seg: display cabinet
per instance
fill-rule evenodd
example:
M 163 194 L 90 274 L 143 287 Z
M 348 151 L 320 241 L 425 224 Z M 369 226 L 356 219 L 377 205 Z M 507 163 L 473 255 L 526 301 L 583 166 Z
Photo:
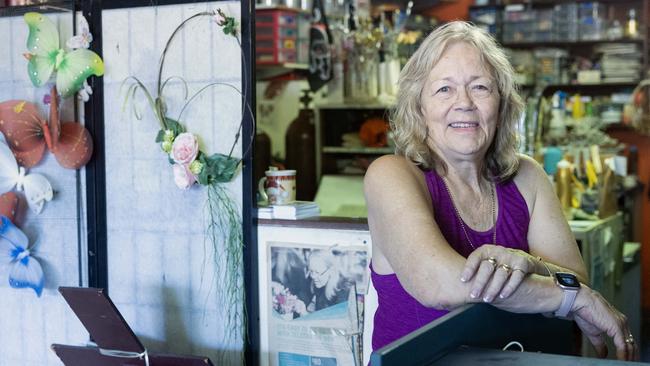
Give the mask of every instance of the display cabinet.
M 386 138 L 385 146 L 365 146 L 358 136 L 363 124 L 372 119 L 388 121 L 388 110 L 390 106 L 379 104 L 327 104 L 316 107 L 316 131 L 317 170 L 318 178 L 325 174 L 350 174 L 357 175 L 364 174 L 367 167 L 373 160 L 382 155 L 393 153 L 394 149 L 390 145 L 390 138 Z M 378 143 L 374 145 L 382 145 Z

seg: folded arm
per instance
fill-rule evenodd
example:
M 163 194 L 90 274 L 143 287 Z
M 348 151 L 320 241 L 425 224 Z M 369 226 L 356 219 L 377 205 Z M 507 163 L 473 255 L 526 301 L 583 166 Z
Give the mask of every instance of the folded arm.
M 406 291 L 423 305 L 440 309 L 451 309 L 469 302 L 480 301 L 480 296 L 471 297 L 472 282 L 461 282 L 461 275 L 466 260 L 452 248 L 444 237 L 434 219 L 432 204 L 424 176 L 418 168 L 400 156 L 385 156 L 373 162 L 365 177 L 364 186 L 368 208 L 368 220 L 373 243 L 373 266 L 378 273 L 395 273 Z M 507 299 L 497 305 L 511 311 L 532 313 L 557 310 L 561 302 L 561 294 L 550 279 L 545 279 L 541 276 L 531 276 L 521 284 L 523 292 L 527 296 L 519 295 L 511 300 Z M 537 286 L 541 286 L 544 290 L 532 291 Z

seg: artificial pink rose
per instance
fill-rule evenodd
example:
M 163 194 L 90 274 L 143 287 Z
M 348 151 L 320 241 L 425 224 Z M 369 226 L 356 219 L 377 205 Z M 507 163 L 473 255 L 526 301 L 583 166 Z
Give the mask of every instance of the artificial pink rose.
M 186 165 L 174 164 L 173 167 L 174 183 L 181 189 L 187 189 L 191 187 L 196 181 L 196 177 L 191 173 Z
M 171 151 L 170 155 L 172 159 L 175 162 L 179 164 L 188 164 L 192 162 L 196 157 L 199 151 L 198 142 L 195 135 L 191 133 L 186 132 L 178 135 L 174 140 Z

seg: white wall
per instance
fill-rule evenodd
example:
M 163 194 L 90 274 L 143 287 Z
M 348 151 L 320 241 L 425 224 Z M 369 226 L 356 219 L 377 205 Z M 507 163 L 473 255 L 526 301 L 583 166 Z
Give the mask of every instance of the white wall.
M 216 272 L 211 253 L 212 248 L 204 235 L 204 211 L 207 195 L 206 188 L 197 186 L 182 192 L 174 185 L 171 167 L 165 155 L 154 141 L 159 127 L 144 99 L 139 97 L 138 107 L 144 114 L 144 120 L 135 119 L 129 109 L 122 111 L 125 88 L 120 89 L 123 81 L 129 75 L 137 76 L 152 91 L 155 87 L 159 57 L 166 41 L 176 26 L 193 14 L 218 7 L 240 20 L 239 2 L 213 2 L 179 6 L 164 6 L 107 11 L 103 12 L 105 77 L 105 99 L 109 294 L 118 308 L 149 350 L 209 356 L 216 364 L 238 364 L 242 343 L 223 344 L 224 305 L 219 303 L 215 294 Z M 241 89 L 241 62 L 239 46 L 206 16 L 192 21 L 176 39 L 167 56 L 164 75 L 181 75 L 194 91 L 212 81 L 223 81 Z M 208 153 L 228 153 L 241 119 L 241 100 L 239 95 L 223 87 L 217 87 L 195 100 L 182 121 L 189 131 L 200 135 L 202 149 Z M 182 88 L 170 86 L 167 100 L 171 116 L 176 116 L 181 106 Z M 241 207 L 241 173 L 228 187 Z M 235 154 L 241 157 L 241 143 Z M 226 360 L 220 361 L 219 356 L 224 352 Z
M 85 269 L 80 270 L 79 257 L 79 244 L 84 252 L 86 233 L 84 228 L 85 212 L 77 213 L 78 203 L 83 207 L 84 202 L 78 202 L 77 187 L 83 181 L 76 178 L 76 171 L 61 168 L 48 151 L 44 159 L 39 165 L 27 171 L 42 174 L 48 178 L 55 192 L 54 201 L 48 202 L 40 216 L 28 210 L 24 195 L 18 210 L 22 213 L 16 223 L 27 234 L 43 267 L 46 279 L 44 292 L 40 298 L 30 289 L 17 290 L 10 287 L 8 281 L 10 266 L 6 263 L 0 263 L 0 366 L 27 366 L 60 365 L 60 361 L 49 348 L 51 343 L 83 344 L 88 338 L 87 333 L 57 291 L 58 286 L 78 286 L 85 276 Z M 48 88 L 34 88 L 28 78 L 27 61 L 22 55 L 25 51 L 28 29 L 21 16 L 11 17 L 0 17 L 0 42 L 2 49 L 0 60 L 0 102 L 15 99 L 22 99 L 42 106 L 43 95 L 49 92 Z M 69 38 L 72 32 L 72 14 L 47 14 L 58 25 L 62 40 Z M 64 121 L 73 119 L 72 99 L 62 104 Z M 78 225 L 81 225 L 80 238 L 82 242 L 78 240 Z M 43 118 L 49 114 L 44 110 Z
M 278 95 L 271 98 L 265 97 L 264 92 L 271 82 L 265 81 L 259 81 L 256 86 L 257 102 L 257 128 L 270 136 L 272 148 L 272 156 L 282 159 L 286 159 L 285 152 L 285 138 L 286 132 L 289 126 L 298 115 L 299 111 L 303 106 L 299 99 L 303 95 L 302 90 L 310 88 L 306 80 L 293 80 L 288 82 L 281 88 L 281 92 Z M 317 92 L 312 94 L 312 105 L 322 103 L 327 99 L 323 96 L 328 88 L 324 87 Z

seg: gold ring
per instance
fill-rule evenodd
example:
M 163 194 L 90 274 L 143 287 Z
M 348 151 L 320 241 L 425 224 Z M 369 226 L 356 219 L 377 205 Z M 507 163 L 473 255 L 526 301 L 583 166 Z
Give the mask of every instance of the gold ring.
M 500 264 L 498 267 L 506 271 L 507 274 L 510 274 L 512 271 L 512 267 L 508 266 L 510 265 L 504 264 Z
M 496 258 L 492 257 L 489 257 L 486 259 L 488 263 L 489 263 L 494 267 L 496 267 L 497 263 Z
M 634 337 L 631 335 L 630 335 L 625 339 L 625 343 L 630 344 L 634 344 L 635 340 L 634 342 Z

